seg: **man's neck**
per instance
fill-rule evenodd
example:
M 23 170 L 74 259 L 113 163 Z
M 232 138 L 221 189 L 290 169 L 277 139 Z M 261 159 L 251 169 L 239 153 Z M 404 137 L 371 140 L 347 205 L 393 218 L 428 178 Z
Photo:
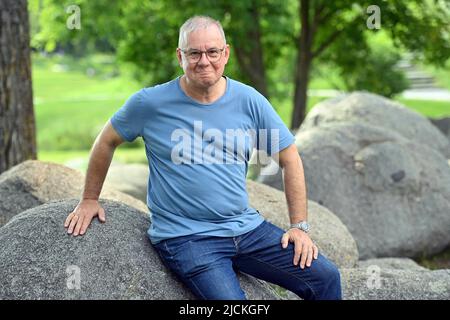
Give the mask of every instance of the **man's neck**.
M 201 103 L 212 103 L 217 100 L 225 93 L 226 87 L 226 79 L 222 76 L 217 83 L 210 87 L 205 88 L 197 87 L 190 83 L 186 76 L 183 75 L 180 79 L 181 88 L 183 89 L 186 94 L 195 100 Z

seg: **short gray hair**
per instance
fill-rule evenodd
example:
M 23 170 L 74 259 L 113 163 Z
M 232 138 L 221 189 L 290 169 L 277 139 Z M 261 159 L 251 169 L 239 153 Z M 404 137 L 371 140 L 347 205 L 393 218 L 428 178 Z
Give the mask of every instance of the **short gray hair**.
M 220 22 L 208 16 L 193 16 L 186 21 L 181 27 L 179 33 L 179 38 L 178 47 L 184 50 L 187 43 L 188 35 L 192 32 L 199 29 L 203 28 L 205 29 L 213 25 L 217 26 L 222 36 L 224 42 L 226 45 L 226 40 L 224 31 Z

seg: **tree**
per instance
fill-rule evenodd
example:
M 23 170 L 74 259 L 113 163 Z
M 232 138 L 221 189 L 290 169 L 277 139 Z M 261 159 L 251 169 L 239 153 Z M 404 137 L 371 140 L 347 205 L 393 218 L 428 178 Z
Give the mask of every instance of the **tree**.
M 26 0 L 1 0 L 0 5 L 0 54 L 0 173 L 17 164 L 28 159 L 36 159 L 36 147 L 35 124 L 32 95 L 31 65 L 30 58 L 28 13 Z
M 120 41 L 118 53 L 122 60 L 135 64 L 138 68 L 137 77 L 147 83 L 156 83 L 168 80 L 181 73 L 174 54 L 178 41 L 178 33 L 181 23 L 193 15 L 208 15 L 222 22 L 227 38 L 227 42 L 231 45 L 232 57 L 227 68 L 227 74 L 251 85 L 266 97 L 270 97 L 269 79 L 268 74 L 273 67 L 281 49 L 289 44 L 292 21 L 289 14 L 289 7 L 280 5 L 278 0 L 246 0 L 236 1 L 220 0 L 204 2 L 193 0 L 168 0 L 161 2 L 144 2 L 138 1 L 130 2 L 123 8 L 124 12 L 122 23 L 127 36 Z M 137 25 L 146 26 L 143 28 L 136 28 Z
M 368 18 L 367 9 L 368 5 L 375 5 L 379 8 L 382 21 L 382 27 L 398 46 L 423 55 L 430 62 L 438 64 L 442 63 L 450 57 L 450 40 L 448 4 L 444 1 L 436 0 L 413 0 L 409 1 L 395 0 L 374 0 L 366 4 L 349 0 L 336 0 L 332 1 L 320 0 L 299 0 L 299 16 L 301 24 L 301 29 L 295 41 L 297 48 L 297 55 L 295 63 L 294 92 L 294 105 L 291 121 L 291 128 L 298 128 L 303 121 L 306 113 L 307 93 L 310 74 L 314 62 L 321 58 L 338 66 L 354 71 L 354 66 L 360 66 L 370 62 L 370 47 L 368 43 L 369 30 L 366 22 Z M 360 68 L 359 72 L 365 72 L 365 68 Z
M 209 15 L 221 21 L 232 49 L 232 57 L 227 68 L 227 74 L 253 86 L 266 97 L 270 97 L 270 79 L 268 74 L 275 64 L 281 49 L 290 43 L 293 18 L 289 13 L 289 7 L 280 5 L 279 0 L 244 0 L 238 1 L 218 0 L 205 2 L 194 0 L 113 1 L 101 0 L 92 1 L 84 0 L 76 1 L 81 10 L 82 32 L 71 32 L 64 27 L 68 15 L 64 9 L 73 2 L 69 0 L 47 0 L 40 18 L 41 30 L 34 37 L 33 43 L 38 47 L 51 50 L 59 46 L 66 48 L 92 48 L 99 39 L 105 40 L 115 49 L 120 61 L 129 62 L 135 66 L 135 77 L 145 85 L 150 85 L 167 81 L 181 73 L 175 55 L 175 49 L 178 43 L 178 33 L 181 23 L 193 15 Z

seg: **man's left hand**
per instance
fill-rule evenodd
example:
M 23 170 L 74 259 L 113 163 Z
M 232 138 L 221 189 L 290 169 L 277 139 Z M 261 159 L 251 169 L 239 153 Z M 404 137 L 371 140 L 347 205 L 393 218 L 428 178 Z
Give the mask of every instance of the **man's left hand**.
M 289 242 L 294 243 L 294 259 L 293 261 L 294 265 L 298 265 L 300 259 L 300 268 L 303 269 L 305 265 L 310 268 L 313 259 L 318 259 L 318 249 L 311 239 L 308 234 L 301 230 L 296 228 L 291 228 L 282 236 L 281 242 L 283 249 L 287 248 Z

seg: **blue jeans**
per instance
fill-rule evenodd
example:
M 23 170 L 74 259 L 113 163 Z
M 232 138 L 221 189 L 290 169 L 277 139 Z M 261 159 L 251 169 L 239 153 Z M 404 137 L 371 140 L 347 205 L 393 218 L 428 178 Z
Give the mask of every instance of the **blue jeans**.
M 281 247 L 281 238 L 285 231 L 269 222 L 265 221 L 255 229 L 242 235 L 234 237 L 220 237 L 200 235 L 183 236 L 162 241 L 154 245 L 165 265 L 176 274 L 181 281 L 200 299 L 229 300 L 239 299 L 243 300 L 247 298 L 240 286 L 235 270 L 237 270 L 255 277 L 278 285 L 293 292 L 302 298 L 307 300 L 322 299 L 341 300 L 341 293 L 340 274 L 335 265 L 319 253 L 318 259 L 314 260 L 310 266 L 303 269 L 293 264 L 294 246 L 290 243 L 286 250 Z

